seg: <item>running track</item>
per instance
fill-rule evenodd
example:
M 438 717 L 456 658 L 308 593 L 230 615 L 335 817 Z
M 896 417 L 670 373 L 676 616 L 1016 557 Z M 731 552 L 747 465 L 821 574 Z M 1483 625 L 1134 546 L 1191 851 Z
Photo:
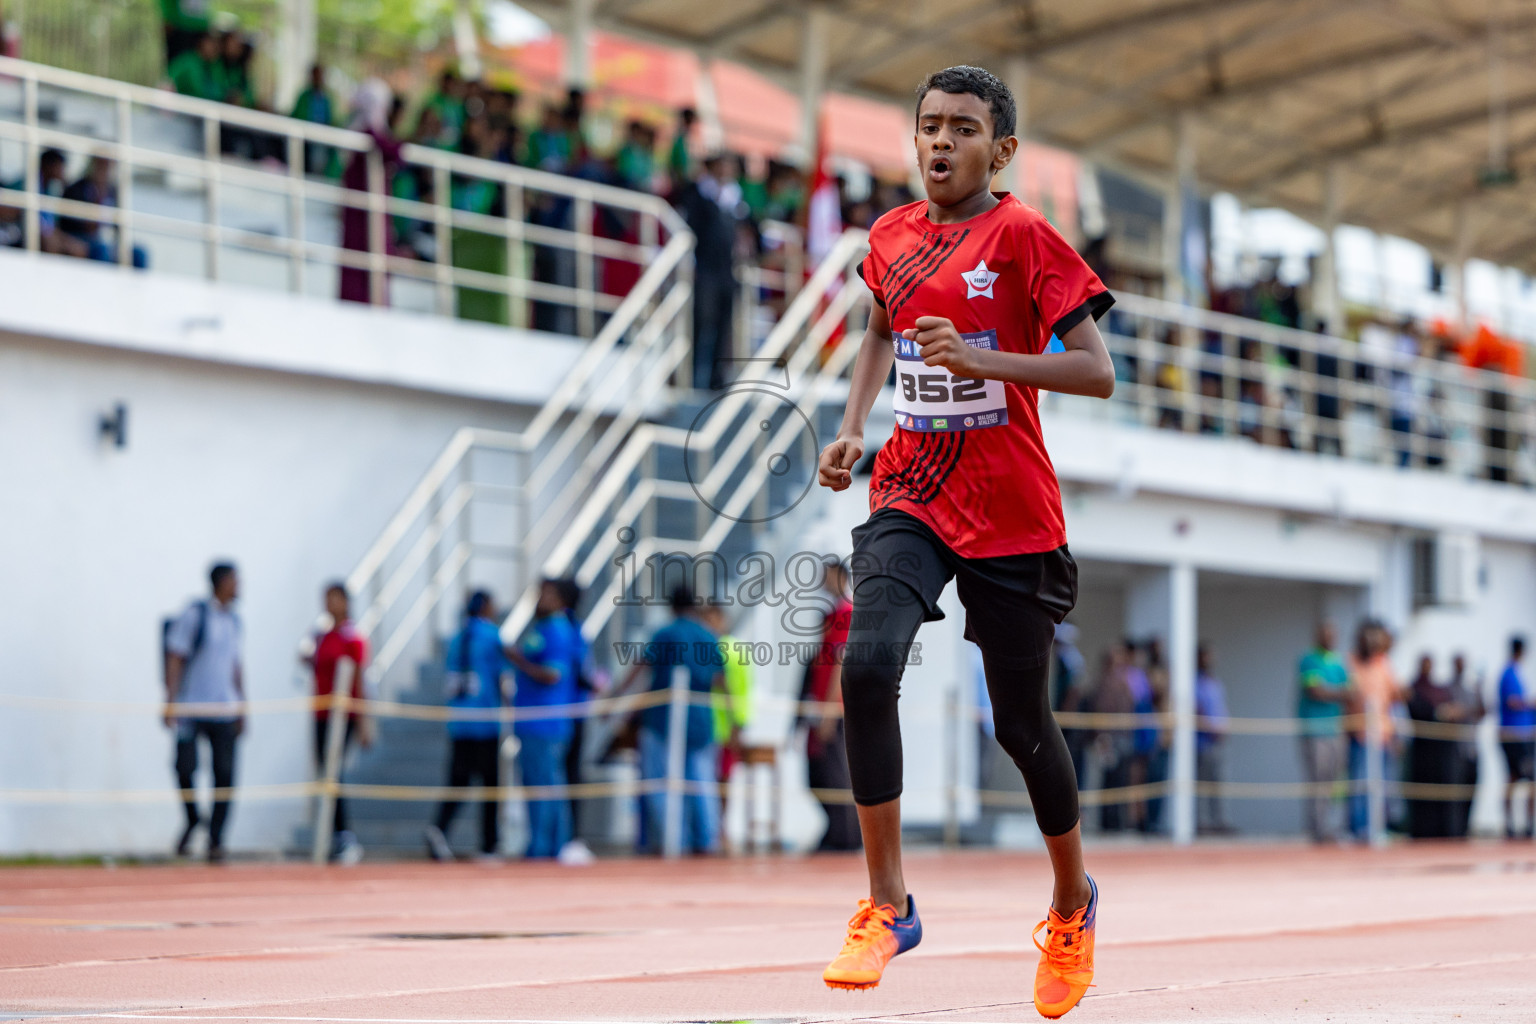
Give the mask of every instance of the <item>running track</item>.
M 879 990 L 860 994 L 827 991 L 818 980 L 861 888 L 862 866 L 853 858 L 603 863 L 591 868 L 407 864 L 324 870 L 301 866 L 0 869 L 0 1018 L 130 1021 L 378 1022 L 565 1021 L 994 1022 L 1039 1020 L 1029 1001 L 1034 958 L 1028 931 L 1042 914 L 1049 883 L 1043 854 L 963 853 L 912 854 L 907 872 L 926 924 L 923 946 L 894 962 Z M 1067 1021 L 1349 1022 L 1536 1021 L 1536 843 L 1403 846 L 1381 851 L 1242 846 L 1089 850 L 1101 893 L 1097 986 Z

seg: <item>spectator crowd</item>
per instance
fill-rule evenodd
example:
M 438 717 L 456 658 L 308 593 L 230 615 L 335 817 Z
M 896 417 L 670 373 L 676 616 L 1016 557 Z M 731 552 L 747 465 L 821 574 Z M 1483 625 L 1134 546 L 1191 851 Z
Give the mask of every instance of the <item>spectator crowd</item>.
M 1443 672 L 1428 653 L 1419 657 L 1412 680 L 1399 679 L 1390 657 L 1395 637 L 1380 621 L 1367 620 L 1358 627 L 1352 652 L 1340 653 L 1335 626 L 1320 622 L 1313 645 L 1298 661 L 1296 707 L 1302 775 L 1309 786 L 1302 813 L 1306 831 L 1316 842 L 1371 842 L 1370 779 L 1379 780 L 1385 797 L 1379 828 L 1414 838 L 1463 838 L 1469 834 L 1472 796 L 1481 773 L 1475 727 L 1489 716 L 1496 718 L 1506 781 L 1503 804 L 1506 838 L 1532 837 L 1536 816 L 1536 691 L 1527 685 L 1523 668 L 1525 640 L 1513 637 L 1496 686 L 1487 693 L 1469 671 L 1467 655 L 1458 652 Z M 1102 832 L 1165 833 L 1163 783 L 1167 783 L 1171 743 L 1169 674 L 1159 638 L 1121 640 L 1105 649 L 1096 677 L 1090 679 L 1070 622 L 1058 629 L 1053 676 L 1053 707 L 1068 714 L 1063 730 L 1082 789 L 1122 790 L 1123 799 L 1101 802 L 1097 821 Z M 1223 835 L 1234 831 L 1220 787 L 1226 779 L 1230 722 L 1226 686 L 1217 673 L 1214 649 L 1205 643 L 1198 647 L 1195 674 L 1197 826 L 1200 835 Z M 1073 714 L 1147 717 L 1097 720 L 1091 729 L 1074 725 Z M 1524 815 L 1518 796 L 1525 785 Z
M 472 593 L 442 656 L 442 693 L 449 744 L 444 783 L 456 791 L 423 826 L 424 849 L 436 861 L 457 859 L 451 830 L 465 797 L 479 807 L 478 857 L 500 858 L 504 757 L 511 748 L 526 810 L 526 858 L 585 863 L 593 855 L 581 838 L 580 798 L 566 787 L 585 782 L 594 764 L 630 761 L 639 771 L 637 850 L 660 853 L 669 830 L 669 780 L 680 752 L 684 789 L 676 804 L 681 852 L 710 855 L 724 850 L 723 802 L 735 767 L 768 750 L 747 744 L 755 704 L 751 644 L 738 641 L 725 606 L 698 599 L 685 584 L 671 591 L 671 619 L 651 635 L 623 678 L 613 683 L 588 650 L 576 612 L 582 593 L 569 578 L 541 582 L 531 622 L 513 644 L 503 640 L 499 605 L 486 589 Z M 1417 839 L 1464 838 L 1470 831 L 1472 795 L 1482 774 L 1475 727 L 1491 714 L 1496 720 L 1504 770 L 1503 819 L 1507 839 L 1536 836 L 1536 692 L 1526 683 L 1523 637 L 1511 637 L 1497 683 L 1486 692 L 1459 652 L 1444 673 L 1426 653 L 1409 682 L 1399 678 L 1390 657 L 1395 637 L 1380 621 L 1365 620 L 1346 654 L 1331 623 L 1323 621 L 1296 667 L 1295 713 L 1306 833 L 1317 843 L 1371 842 L 1383 829 Z M 1096 674 L 1088 672 L 1074 625 L 1059 626 L 1053 655 L 1052 698 L 1082 791 L 1103 791 L 1096 822 L 1101 832 L 1165 833 L 1171 746 L 1170 666 L 1158 637 L 1117 641 L 1104 651 Z M 187 855 L 199 830 L 206 830 L 208 859 L 220 861 L 236 783 L 236 752 L 246 726 L 239 574 L 223 561 L 209 571 L 209 592 L 163 623 L 165 723 L 173 732 L 175 773 L 186 813 L 176 852 Z M 808 786 L 827 814 L 819 851 L 857 850 L 861 835 L 851 807 L 841 706 L 841 658 L 853 612 L 845 566 L 830 557 L 823 568 L 820 632 L 806 660 L 791 744 L 804 746 Z M 374 746 L 378 732 L 365 704 L 333 714 L 328 698 L 343 691 L 353 700 L 369 700 L 367 641 L 353 624 L 347 587 L 334 582 L 323 589 L 324 622 L 300 651 L 314 684 L 313 771 L 344 781 L 349 750 Z M 1195 669 L 1197 828 L 1202 835 L 1234 833 L 1224 793 L 1232 719 L 1213 647 L 1200 644 Z M 346 800 L 336 799 L 330 823 L 332 860 L 354 864 L 363 856 Z M 210 815 L 199 808 L 193 782 L 205 747 L 211 761 L 214 797 Z M 990 736 L 984 679 L 978 667 L 979 720 L 984 737 Z M 594 699 L 625 697 L 633 702 L 597 708 Z M 673 686 L 681 686 L 685 701 L 674 707 Z

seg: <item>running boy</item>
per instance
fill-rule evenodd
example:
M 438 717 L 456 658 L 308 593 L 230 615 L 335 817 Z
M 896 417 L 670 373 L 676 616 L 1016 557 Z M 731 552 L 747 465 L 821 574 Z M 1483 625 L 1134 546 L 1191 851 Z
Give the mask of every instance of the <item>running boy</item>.
M 874 225 L 861 274 L 876 300 L 856 361 L 848 404 L 838 436 L 820 455 L 819 482 L 835 491 L 845 489 L 864 450 L 864 422 L 896 360 L 896 431 L 875 460 L 869 521 L 853 531 L 854 612 L 842 679 L 849 765 L 872 888 L 851 921 L 844 948 L 823 973 L 831 988 L 861 989 L 876 986 L 889 959 L 919 943 L 922 928 L 903 879 L 900 846 L 901 743 L 896 699 L 906 651 L 922 622 L 943 618 L 936 602 L 952 578 L 967 612 L 966 633 L 982 650 L 998 740 L 1022 770 L 1055 874 L 1053 897 L 1036 974 L 1034 1002 L 1043 1016 L 1057 1018 L 1076 1005 L 1091 982 L 1097 893 L 1082 861 L 1076 779 L 1066 744 L 1049 708 L 1047 677 L 1054 627 L 1076 603 L 1076 568 L 1066 546 L 1058 482 L 1041 437 L 1036 389 L 1108 398 L 1114 387 L 1113 366 L 1094 322 L 1114 301 L 1101 282 L 1039 212 L 988 186 L 1017 151 L 1015 101 L 1004 84 L 985 70 L 960 65 L 930 75 L 918 91 L 915 141 L 927 199 L 889 212 Z M 1053 332 L 1066 351 L 1044 352 Z

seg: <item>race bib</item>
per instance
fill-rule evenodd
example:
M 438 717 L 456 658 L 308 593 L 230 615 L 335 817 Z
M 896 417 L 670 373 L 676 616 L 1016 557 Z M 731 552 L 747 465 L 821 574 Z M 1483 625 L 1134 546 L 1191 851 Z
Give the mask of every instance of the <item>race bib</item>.
M 896 390 L 893 404 L 897 425 L 908 430 L 928 432 L 959 431 L 1004 425 L 1008 422 L 1005 381 L 962 377 L 941 367 L 924 365 L 919 344 L 896 335 L 893 339 L 896 357 Z M 973 348 L 997 351 L 998 347 L 996 330 L 961 334 L 961 338 Z

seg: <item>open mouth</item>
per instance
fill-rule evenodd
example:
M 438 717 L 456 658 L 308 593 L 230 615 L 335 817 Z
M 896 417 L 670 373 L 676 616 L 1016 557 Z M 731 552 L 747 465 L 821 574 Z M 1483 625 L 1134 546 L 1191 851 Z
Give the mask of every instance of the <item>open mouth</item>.
M 928 171 L 930 179 L 938 182 L 946 180 L 949 176 L 952 169 L 951 164 L 947 157 L 940 156 L 933 159 L 930 163 Z

